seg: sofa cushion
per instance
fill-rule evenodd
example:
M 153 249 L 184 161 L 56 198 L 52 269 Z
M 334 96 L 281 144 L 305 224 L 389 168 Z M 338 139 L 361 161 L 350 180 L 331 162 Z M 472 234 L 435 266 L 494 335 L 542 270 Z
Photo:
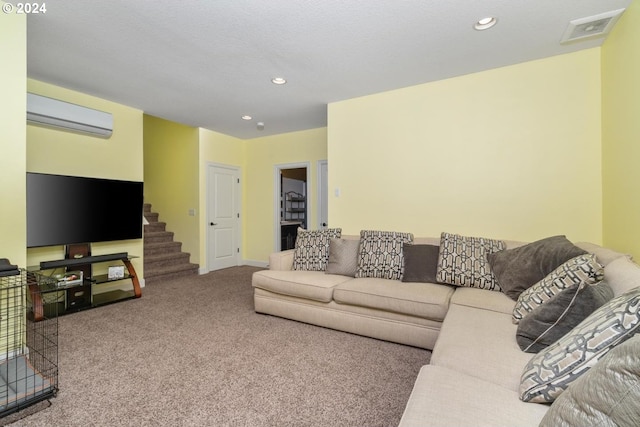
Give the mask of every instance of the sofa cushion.
M 553 403 L 540 424 L 541 427 L 603 426 L 610 427 L 637 427 L 640 410 L 640 334 L 615 347 L 592 368 L 578 379 L 564 392 Z
M 323 272 L 309 271 L 292 271 L 262 270 L 254 273 L 252 279 L 252 285 L 254 287 L 281 294 L 309 299 L 322 302 L 328 302 L 332 300 L 334 287 L 339 284 L 353 279 L 345 276 L 335 275 L 328 275 Z
M 522 400 L 541 403 L 554 401 L 570 384 L 596 364 L 610 349 L 632 337 L 640 328 L 640 287 L 611 300 L 599 308 L 569 333 L 535 356 L 526 366 L 521 376 L 520 395 Z
M 503 293 L 495 292 L 488 292 L 484 290 L 475 288 L 459 287 L 461 288 L 457 288 L 451 300 L 451 304 L 455 304 L 492 311 L 498 312 L 511 315 L 516 302 L 514 301 Z
M 330 239 L 329 256 L 326 271 L 327 274 L 335 274 L 353 277 L 355 276 L 357 270 L 358 256 L 359 240 L 352 240 L 336 238 Z
M 605 247 L 588 242 L 576 242 L 575 245 L 589 253 L 593 253 L 596 257 L 599 263 L 606 267 L 609 263 L 616 259 L 621 257 L 625 257 L 631 259 L 631 256 L 628 254 L 621 253 Z
M 549 406 L 524 403 L 519 400 L 517 392 L 449 368 L 431 365 L 426 365 L 421 368 L 399 424 L 400 427 L 445 426 L 504 427 L 537 426 L 547 411 Z
M 564 263 L 539 282 L 534 285 L 520 294 L 513 311 L 513 322 L 517 323 L 526 315 L 568 287 L 582 283 L 589 284 L 594 284 L 602 280 L 604 276 L 604 269 L 596 260 L 595 254 L 587 254 L 578 256 Z
M 572 244 L 564 235 L 558 235 L 536 241 L 517 248 L 492 253 L 487 256 L 488 261 L 502 291 L 514 300 L 525 290 L 541 280 L 551 272 L 568 260 L 588 252 Z
M 476 308 L 451 303 L 432 354 L 431 364 L 446 367 L 517 392 L 523 367 L 532 358 L 532 354 L 522 352 L 516 343 L 515 336 L 517 326 L 510 321 L 511 314 Z M 510 300 L 505 294 L 495 292 L 481 291 L 488 294 L 494 294 Z
M 594 311 L 605 303 L 613 298 L 613 291 L 607 282 L 603 281 L 595 285 L 587 285 L 583 283 L 579 285 L 575 285 L 562 291 L 524 317 L 519 323 L 516 336 L 516 340 L 523 351 L 532 353 L 536 353 L 547 347 L 565 335 L 586 318 Z
M 442 321 L 447 313 L 450 299 L 455 289 L 450 286 L 428 283 L 405 283 L 386 279 L 370 278 L 359 278 L 342 283 L 335 287 L 332 298 L 338 303 L 362 306 L 420 317 L 433 320 Z
M 439 250 L 439 245 L 404 244 L 403 248 L 404 264 L 404 273 L 402 279 L 403 282 L 423 282 L 436 283 L 436 278 Z
M 487 254 L 506 249 L 503 241 L 478 237 L 470 237 L 442 232 L 441 236 L 436 281 L 459 286 L 465 286 L 500 291 L 498 284 L 487 260 Z
M 293 270 L 316 271 L 324 271 L 328 262 L 329 252 L 329 243 L 331 238 L 341 237 L 341 228 L 314 230 L 306 230 L 298 228 L 294 251 Z
M 404 243 L 409 243 L 413 241 L 413 235 L 410 233 L 405 233 L 386 231 L 362 230 L 360 234 L 360 243 L 358 257 L 358 268 L 355 276 L 359 278 L 368 277 L 401 280 L 404 268 L 404 261 L 402 249 Z
M 620 295 L 640 286 L 640 266 L 632 261 L 627 257 L 620 257 L 607 264 L 604 270 L 604 274 L 605 278 L 613 290 L 615 296 Z

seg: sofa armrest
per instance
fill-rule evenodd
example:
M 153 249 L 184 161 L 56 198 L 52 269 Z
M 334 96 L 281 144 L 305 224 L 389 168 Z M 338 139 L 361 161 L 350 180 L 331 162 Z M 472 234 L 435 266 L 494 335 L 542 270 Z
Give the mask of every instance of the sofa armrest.
M 269 257 L 269 270 L 279 270 L 281 271 L 286 270 L 293 270 L 294 249 L 284 251 L 271 253 Z

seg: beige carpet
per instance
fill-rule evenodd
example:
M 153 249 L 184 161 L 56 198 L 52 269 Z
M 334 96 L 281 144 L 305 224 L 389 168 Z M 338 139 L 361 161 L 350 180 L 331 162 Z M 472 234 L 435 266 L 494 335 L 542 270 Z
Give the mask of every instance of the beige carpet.
M 238 267 L 180 280 L 157 283 L 144 289 L 142 298 L 59 317 L 59 392 L 48 407 L 14 422 L 12 426 L 376 426 L 397 426 L 420 367 L 429 361 L 430 351 L 367 338 L 253 312 L 251 274 L 258 269 L 251 267 Z M 24 414 L 13 414 L 14 419 Z

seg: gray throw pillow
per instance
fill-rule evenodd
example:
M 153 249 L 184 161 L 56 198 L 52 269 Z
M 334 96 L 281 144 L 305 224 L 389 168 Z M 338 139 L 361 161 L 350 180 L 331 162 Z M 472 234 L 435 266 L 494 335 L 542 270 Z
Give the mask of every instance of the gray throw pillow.
M 419 282 L 436 283 L 436 276 L 438 263 L 439 245 L 417 244 L 403 244 L 404 267 L 403 282 Z
M 580 377 L 565 391 L 555 400 L 541 422 L 540 427 L 561 427 L 584 426 L 619 427 L 637 427 L 640 410 L 640 335 L 636 335 L 611 350 L 593 367 Z
M 355 277 L 358 264 L 358 256 L 359 240 L 355 240 L 336 238 L 331 238 L 329 245 L 329 255 L 327 267 L 325 273 L 330 274 L 334 274 Z
M 574 245 L 563 235 L 550 237 L 516 248 L 488 254 L 487 259 L 502 291 L 512 299 L 517 300 L 519 295 L 528 288 L 541 280 L 558 267 L 570 259 L 588 252 Z
M 588 285 L 584 283 L 570 287 L 562 291 L 524 317 L 519 323 L 516 335 L 516 340 L 521 349 L 526 352 L 536 353 L 547 347 L 565 335 L 598 308 L 614 297 L 613 290 L 606 282 L 602 281 L 595 285 Z

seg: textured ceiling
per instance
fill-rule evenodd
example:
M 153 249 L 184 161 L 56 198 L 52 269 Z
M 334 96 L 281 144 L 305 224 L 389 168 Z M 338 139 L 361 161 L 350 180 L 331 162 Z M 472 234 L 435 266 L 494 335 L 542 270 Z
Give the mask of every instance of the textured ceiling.
M 598 46 L 605 40 L 601 37 L 567 44 L 559 44 L 569 21 L 627 7 L 632 0 L 461 0 L 453 1 L 419 0 L 163 0 L 114 0 L 108 1 L 60 0 L 48 2 L 46 14 L 27 16 L 28 77 L 142 109 L 145 113 L 196 127 L 202 127 L 244 139 L 326 126 L 326 108 L 328 103 Z M 483 33 L 473 29 L 474 22 L 486 16 L 496 16 L 499 24 Z M 276 76 L 286 77 L 288 83 L 279 87 L 269 81 Z M 254 116 L 252 121 L 240 120 L 244 114 Z M 257 130 L 256 122 L 265 122 L 264 130 Z

